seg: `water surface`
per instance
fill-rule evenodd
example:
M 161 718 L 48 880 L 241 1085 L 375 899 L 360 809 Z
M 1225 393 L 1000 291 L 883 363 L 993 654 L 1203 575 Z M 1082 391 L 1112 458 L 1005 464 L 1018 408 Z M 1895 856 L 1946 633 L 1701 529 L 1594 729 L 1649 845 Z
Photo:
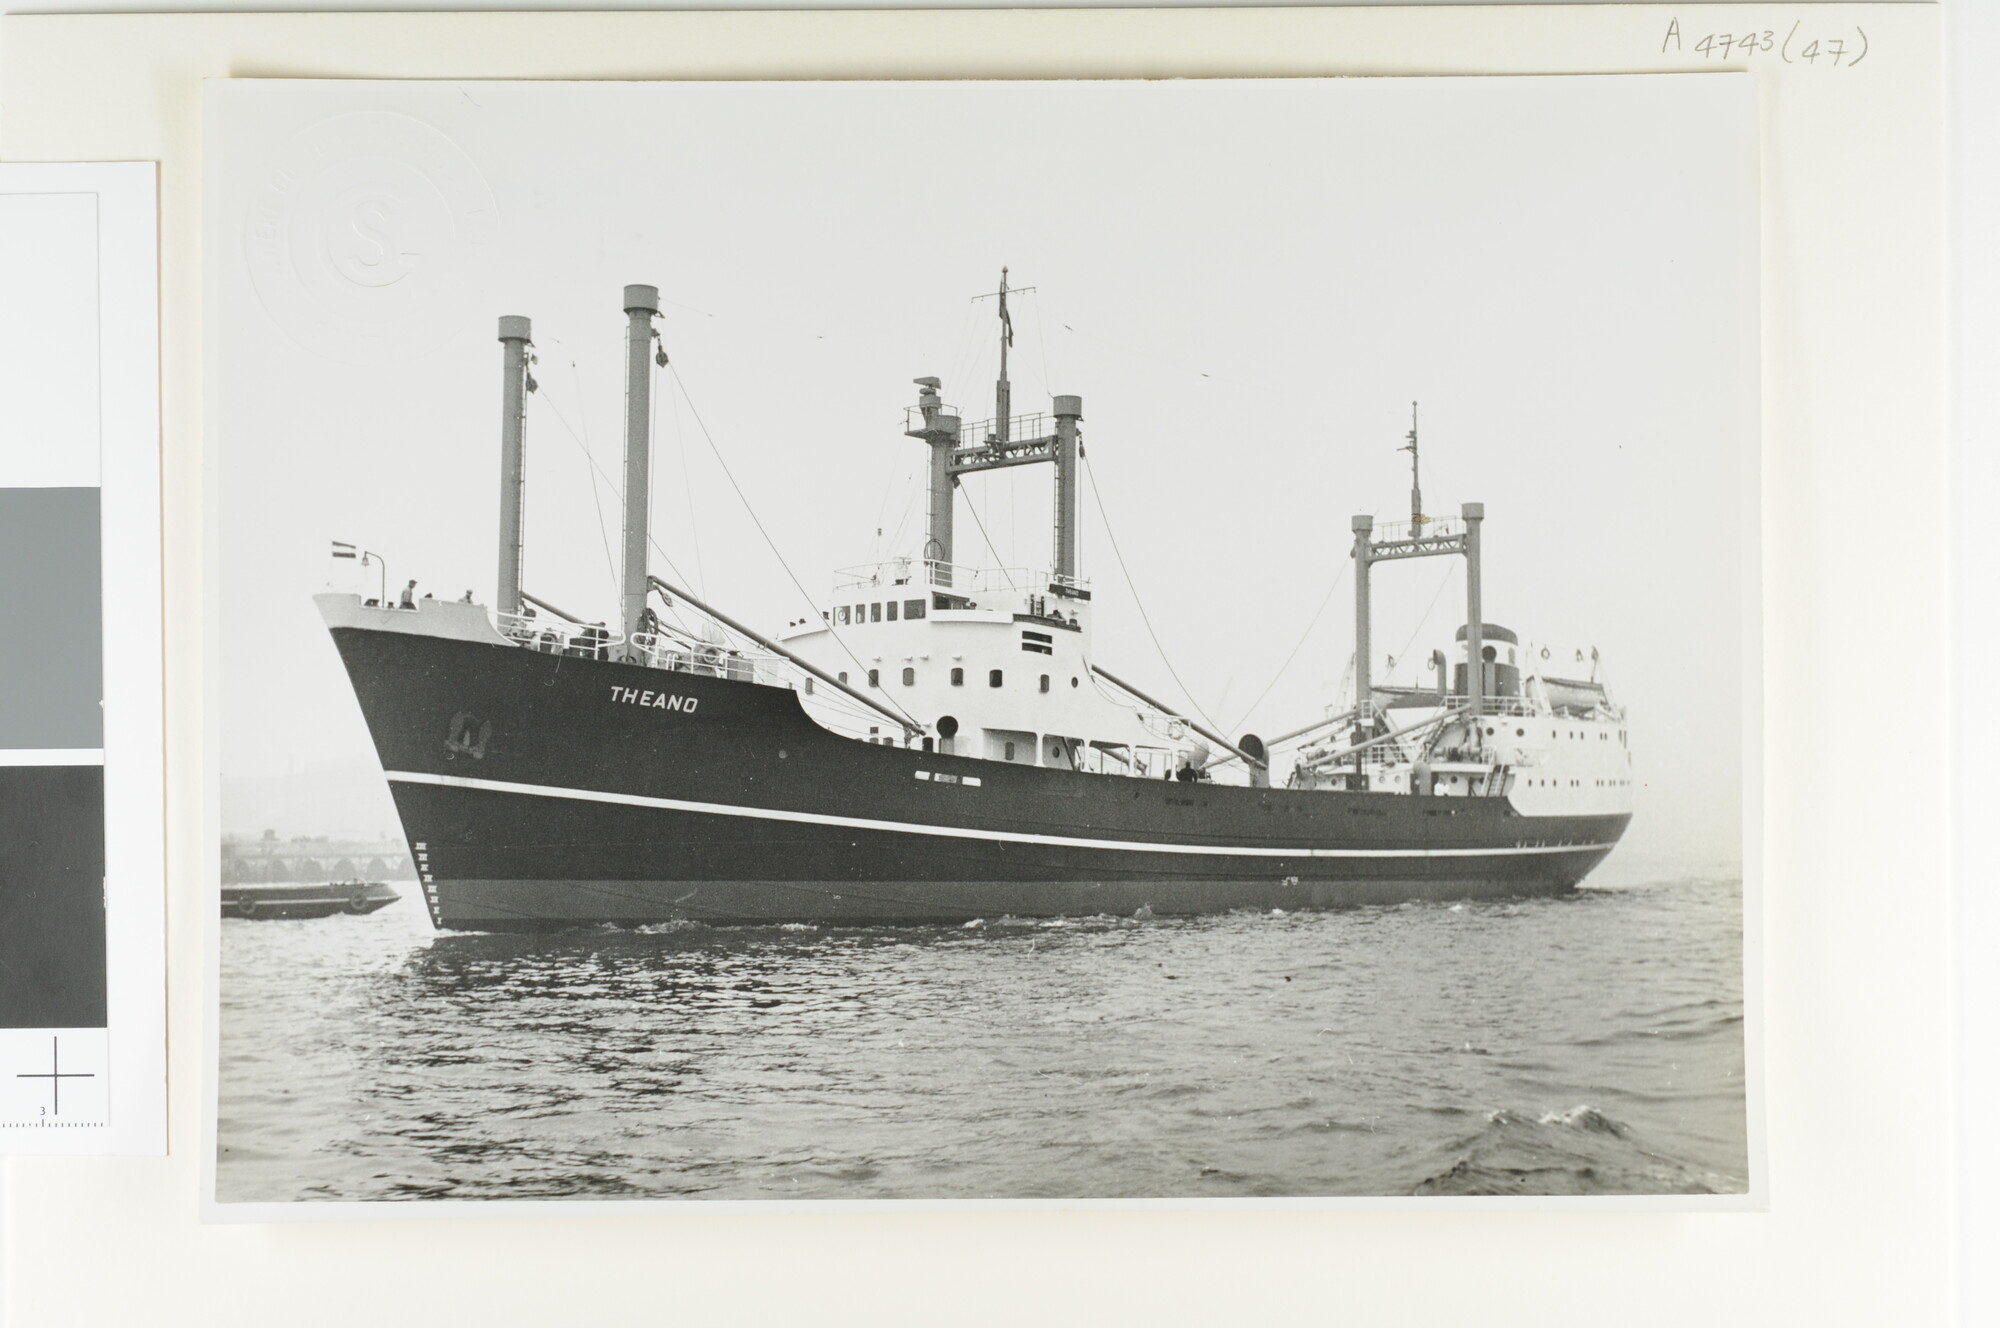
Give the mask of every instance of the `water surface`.
M 1730 1193 L 1746 1189 L 1740 886 L 1728 876 L 1677 873 L 1545 900 L 1160 920 L 989 921 L 962 928 L 667 927 L 522 936 L 433 933 L 414 893 L 379 914 L 291 922 L 223 921 L 218 1199 L 236 1201 L 528 1198 L 897 1198 Z

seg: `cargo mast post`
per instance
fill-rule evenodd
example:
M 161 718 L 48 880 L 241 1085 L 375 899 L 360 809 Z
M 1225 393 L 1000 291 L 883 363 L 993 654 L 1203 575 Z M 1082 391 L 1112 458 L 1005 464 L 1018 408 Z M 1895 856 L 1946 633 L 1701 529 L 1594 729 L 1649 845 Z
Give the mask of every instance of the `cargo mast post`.
M 621 626 L 628 641 L 646 630 L 645 617 L 650 586 L 648 560 L 649 532 L 651 388 L 653 321 L 659 314 L 659 293 L 650 285 L 629 285 L 624 288 L 624 306 L 628 316 L 624 488 L 621 596 Z
M 1354 538 L 1356 629 L 1356 724 L 1354 742 L 1360 744 L 1370 737 L 1376 717 L 1372 699 L 1370 572 L 1375 563 L 1434 556 L 1464 556 L 1467 564 L 1467 702 L 1466 715 L 1476 722 L 1484 713 L 1485 674 L 1481 587 L 1481 526 L 1484 514 L 1483 503 L 1465 502 L 1458 528 L 1426 533 L 1426 525 L 1439 525 L 1428 517 L 1403 529 L 1388 525 L 1377 539 L 1371 516 L 1357 515 L 1351 520 Z
M 1049 431 L 1040 412 L 1017 420 L 1011 414 L 1011 383 L 1007 367 L 1013 332 L 1007 296 L 1035 291 L 1035 287 L 1010 287 L 1004 266 L 998 290 L 973 299 L 995 298 L 1002 327 L 1000 372 L 995 384 L 995 417 L 977 430 L 974 441 L 965 441 L 961 419 L 941 402 L 939 379 L 927 377 L 914 380 L 920 391 L 917 409 L 922 419 L 904 432 L 931 448 L 929 479 L 929 525 L 924 552 L 936 585 L 949 587 L 953 554 L 953 501 L 960 475 L 1046 461 L 1055 467 L 1051 593 L 1087 599 L 1079 581 L 1078 533 L 1080 518 L 1081 396 L 1057 394 L 1052 401 L 1053 431 Z M 1015 438 L 1017 424 L 1028 426 L 1029 436 Z
M 503 410 L 501 436 L 501 495 L 498 572 L 496 582 L 495 611 L 507 615 L 519 614 L 522 606 L 523 546 L 523 517 L 525 493 L 525 395 L 536 388 L 528 367 L 532 358 L 531 319 L 521 316 L 501 316 L 497 335 L 503 346 Z

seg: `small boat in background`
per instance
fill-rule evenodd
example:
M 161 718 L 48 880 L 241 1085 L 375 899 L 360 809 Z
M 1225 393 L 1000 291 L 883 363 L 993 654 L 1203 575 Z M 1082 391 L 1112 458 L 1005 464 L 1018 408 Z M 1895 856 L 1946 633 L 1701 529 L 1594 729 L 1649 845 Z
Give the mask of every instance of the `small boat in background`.
M 249 919 L 300 919 L 324 917 L 339 913 L 369 914 L 397 901 L 402 896 L 384 883 L 352 880 L 314 883 L 276 883 L 225 885 L 221 892 L 222 916 Z

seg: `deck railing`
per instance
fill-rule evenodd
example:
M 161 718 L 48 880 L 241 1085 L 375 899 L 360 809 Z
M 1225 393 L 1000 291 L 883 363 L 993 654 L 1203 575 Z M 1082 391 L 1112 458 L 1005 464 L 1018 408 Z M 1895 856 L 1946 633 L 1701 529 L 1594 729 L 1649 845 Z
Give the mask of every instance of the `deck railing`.
M 697 644 L 656 633 L 636 633 L 630 638 L 629 652 L 648 667 L 740 681 L 784 685 L 789 683 L 780 670 L 790 667 L 781 657 L 706 643 Z
M 496 628 L 505 637 L 519 645 L 544 652 L 610 659 L 617 659 L 624 636 L 599 624 L 580 624 L 553 617 L 495 613 L 493 617 Z
M 1087 578 L 1058 578 L 1045 569 L 1020 567 L 995 568 L 953 564 L 931 559 L 900 558 L 837 569 L 834 594 L 913 586 L 935 589 L 955 595 L 1008 592 L 1038 593 L 1059 582 L 1072 589 L 1085 590 L 1090 584 Z
M 1377 523 L 1370 532 L 1370 541 L 1379 544 L 1422 538 L 1454 538 L 1465 534 L 1465 522 L 1459 518 L 1430 518 L 1418 524 L 1407 521 Z
M 1009 418 L 1008 445 L 1012 446 L 1053 437 L 1054 431 L 1045 412 L 1037 412 L 1013 416 Z M 960 434 L 960 448 L 966 449 L 983 447 L 997 440 L 999 417 L 962 424 Z

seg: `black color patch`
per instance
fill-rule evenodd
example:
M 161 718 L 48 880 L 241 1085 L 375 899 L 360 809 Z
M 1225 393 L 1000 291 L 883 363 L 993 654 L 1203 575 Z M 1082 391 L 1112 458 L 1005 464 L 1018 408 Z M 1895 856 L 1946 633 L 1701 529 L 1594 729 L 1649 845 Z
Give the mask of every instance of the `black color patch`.
M 0 1028 L 97 1028 L 106 1026 L 106 943 L 104 897 L 104 780 L 101 766 L 0 766 Z

